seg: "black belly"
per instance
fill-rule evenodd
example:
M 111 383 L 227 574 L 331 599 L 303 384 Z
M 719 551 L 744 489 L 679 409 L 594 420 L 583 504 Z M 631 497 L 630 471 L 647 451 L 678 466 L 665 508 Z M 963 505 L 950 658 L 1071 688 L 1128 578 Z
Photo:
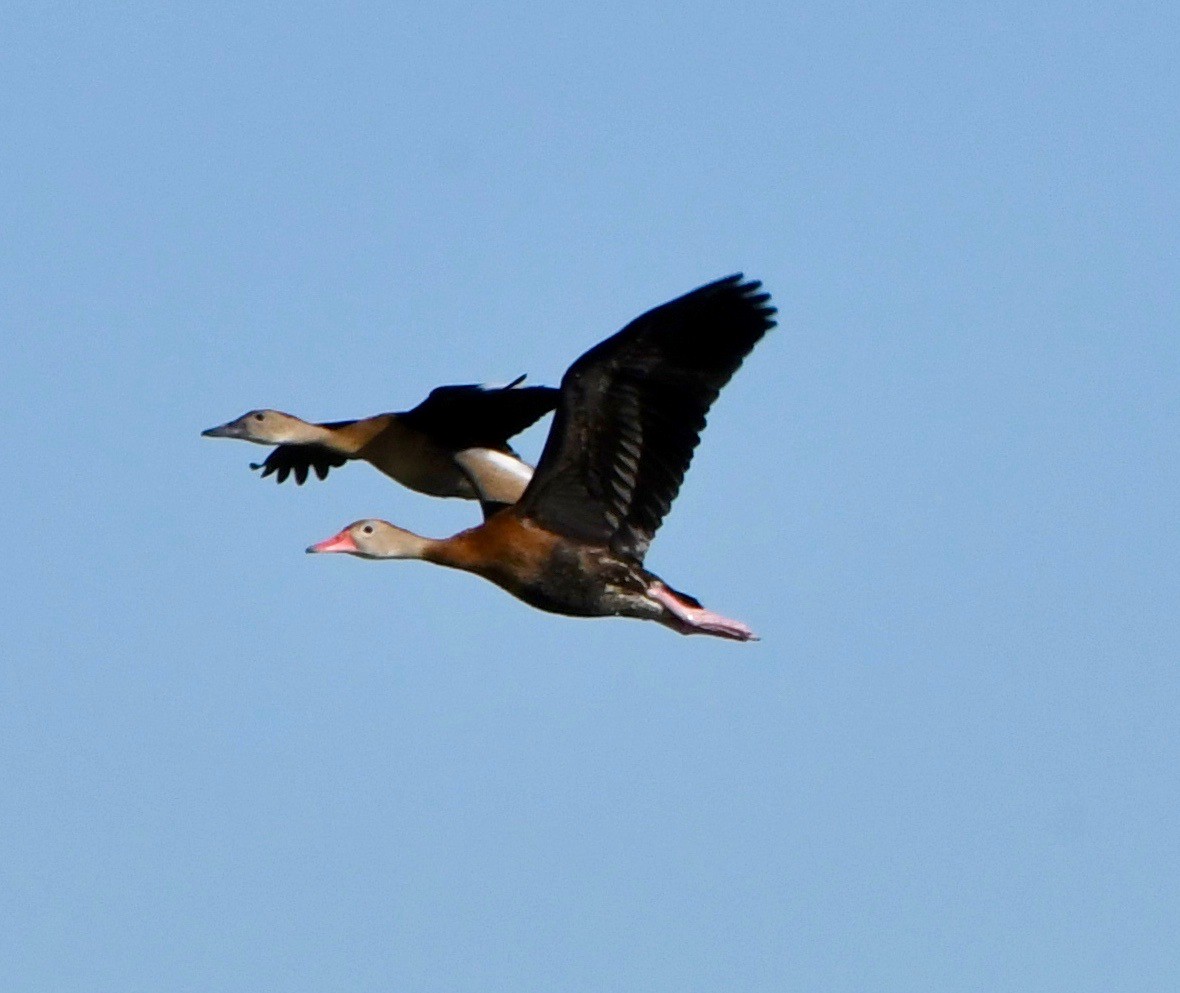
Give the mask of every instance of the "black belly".
M 522 586 L 518 582 L 504 586 L 520 599 L 538 609 L 560 615 L 590 617 L 629 614 L 642 617 L 642 591 L 647 586 L 637 571 L 627 568 L 616 562 L 606 562 L 564 549 L 554 554 L 536 581 Z

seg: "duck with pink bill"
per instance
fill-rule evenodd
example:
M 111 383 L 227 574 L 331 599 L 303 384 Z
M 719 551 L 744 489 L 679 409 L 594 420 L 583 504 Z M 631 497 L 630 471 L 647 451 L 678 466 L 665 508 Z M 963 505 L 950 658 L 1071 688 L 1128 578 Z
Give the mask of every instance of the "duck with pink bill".
M 704 608 L 694 597 L 675 590 L 643 566 L 648 548 L 679 490 L 712 403 L 758 341 L 775 325 L 769 294 L 739 274 L 709 284 L 647 312 L 581 356 L 563 376 L 553 423 L 534 475 L 517 502 L 490 515 L 481 525 L 444 539 L 425 538 L 379 519 L 358 520 L 337 534 L 306 549 L 311 553 L 344 553 L 368 559 L 417 559 L 480 575 L 539 610 L 579 617 L 622 616 L 656 621 L 682 634 L 706 634 L 738 641 L 756 640 L 749 626 Z

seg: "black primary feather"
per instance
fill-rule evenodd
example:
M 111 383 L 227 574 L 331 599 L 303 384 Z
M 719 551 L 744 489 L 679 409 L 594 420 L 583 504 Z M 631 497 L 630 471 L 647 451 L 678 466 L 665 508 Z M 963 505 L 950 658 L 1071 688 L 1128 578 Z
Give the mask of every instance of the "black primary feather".
M 744 282 L 739 274 L 708 284 L 644 314 L 578 358 L 563 377 L 554 422 L 531 483 L 517 505 L 517 511 L 553 531 L 579 540 L 608 545 L 617 555 L 641 564 L 651 541 L 675 499 L 714 400 L 755 345 L 775 323 L 770 298 L 757 281 Z
M 489 448 L 509 452 L 508 439 L 524 430 L 553 409 L 558 401 L 558 390 L 551 387 L 519 387 L 525 376 L 520 376 L 507 386 L 490 388 L 477 385 L 456 385 L 437 387 L 418 406 L 397 416 L 405 425 L 423 433 L 445 448 L 455 451 L 476 447 Z
M 284 444 L 275 448 L 262 463 L 250 463 L 250 469 L 261 470 L 261 479 L 274 474 L 277 482 L 281 484 L 293 474 L 297 485 L 303 485 L 312 469 L 321 481 L 326 479 L 330 469 L 342 467 L 347 461 L 346 456 L 320 445 L 314 444 Z

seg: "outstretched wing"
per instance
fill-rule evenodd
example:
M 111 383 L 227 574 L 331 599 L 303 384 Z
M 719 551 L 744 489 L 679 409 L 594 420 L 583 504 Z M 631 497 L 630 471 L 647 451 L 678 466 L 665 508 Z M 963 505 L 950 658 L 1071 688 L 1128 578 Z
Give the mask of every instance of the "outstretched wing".
M 640 563 L 678 492 L 713 401 L 754 346 L 775 323 L 768 293 L 759 292 L 761 285 L 738 274 L 707 285 L 648 312 L 581 356 L 563 376 L 555 419 L 534 476 L 514 511 L 557 533 L 580 540 L 608 545 L 616 554 Z
M 260 479 L 274 474 L 278 483 L 282 483 L 293 473 L 297 485 L 303 485 L 312 469 L 321 481 L 326 478 L 331 468 L 340 468 L 348 459 L 339 453 L 320 445 L 310 444 L 303 445 L 283 444 L 274 449 L 262 463 L 251 463 L 250 468 L 256 470 L 262 469 Z
M 476 447 L 511 451 L 507 440 L 524 430 L 556 406 L 559 391 L 551 387 L 519 387 L 525 377 L 521 376 L 506 386 L 454 385 L 435 388 L 423 402 L 411 410 L 398 415 L 402 423 L 426 435 L 441 446 L 455 451 Z

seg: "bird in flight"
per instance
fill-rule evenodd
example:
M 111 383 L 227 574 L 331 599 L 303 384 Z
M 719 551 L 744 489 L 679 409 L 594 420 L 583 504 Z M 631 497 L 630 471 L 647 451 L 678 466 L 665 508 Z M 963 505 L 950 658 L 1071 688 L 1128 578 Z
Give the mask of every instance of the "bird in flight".
M 645 313 L 577 359 L 562 377 L 553 423 L 534 474 L 516 501 L 491 513 L 481 525 L 444 539 L 425 538 L 379 519 L 362 519 L 306 550 L 313 553 L 346 553 L 370 559 L 419 559 L 481 575 L 537 609 L 572 616 L 621 616 L 653 620 L 683 634 L 706 634 L 739 641 L 756 639 L 749 627 L 705 608 L 693 596 L 677 591 L 643 566 L 647 550 L 678 492 L 714 400 L 756 344 L 775 323 L 770 298 L 759 283 L 737 274 L 708 284 Z M 467 470 L 473 486 L 488 503 L 495 504 L 482 489 L 477 470 Z

